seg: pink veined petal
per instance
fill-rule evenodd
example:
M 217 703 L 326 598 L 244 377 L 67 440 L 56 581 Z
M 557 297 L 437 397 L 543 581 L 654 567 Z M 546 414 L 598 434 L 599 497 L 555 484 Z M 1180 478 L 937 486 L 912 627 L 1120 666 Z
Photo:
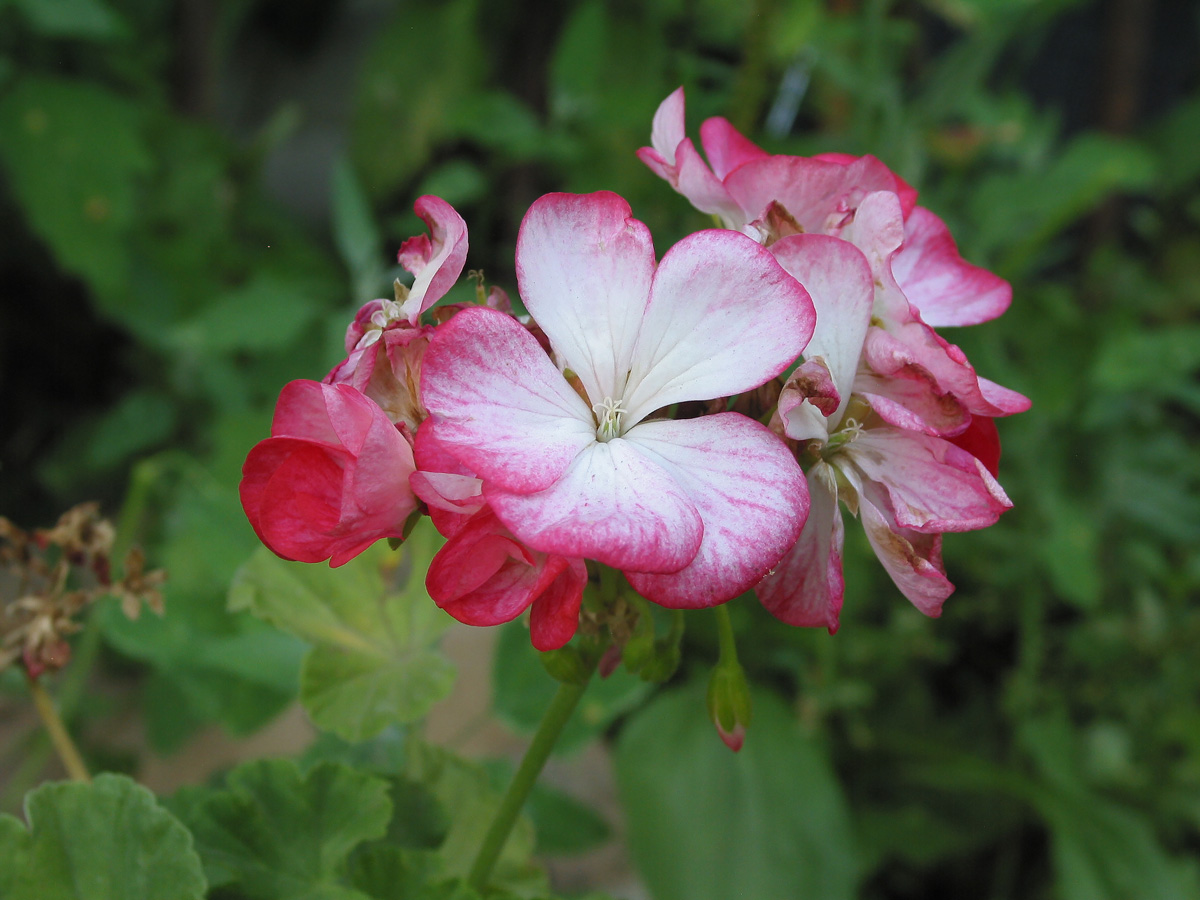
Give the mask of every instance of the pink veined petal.
M 901 377 L 914 378 L 917 370 L 924 370 L 935 385 L 937 393 L 950 395 L 971 413 L 994 417 L 1006 416 L 1029 409 L 1030 401 L 1022 395 L 980 378 L 960 348 L 947 342 L 918 318 L 902 322 L 885 322 L 883 327 L 870 327 L 864 346 L 864 360 L 875 373 L 884 378 Z
M 602 443 L 594 443 L 575 458 L 561 478 L 545 491 L 529 494 L 508 493 L 485 478 L 485 497 L 500 519 L 521 541 L 540 552 L 595 560 L 616 568 L 652 572 L 675 572 L 691 562 L 700 547 L 703 530 L 702 519 L 688 493 L 640 449 L 621 437 Z
M 881 563 L 901 592 L 918 610 L 930 617 L 940 617 L 944 602 L 954 590 L 945 573 L 941 555 L 942 534 L 921 534 L 900 528 L 870 501 L 862 497 L 859 505 L 860 515 L 868 540 Z
M 864 397 L 885 422 L 897 427 L 945 437 L 959 434 L 967 427 L 972 417 L 955 397 L 939 388 L 938 384 L 926 370 L 918 366 L 909 366 L 898 369 L 887 377 L 881 377 L 865 366 L 857 373 L 853 390 Z
M 730 173 L 725 180 L 725 186 L 742 210 L 747 222 L 761 217 L 772 201 L 779 202 L 807 233 L 830 233 L 856 209 L 862 197 L 873 191 L 893 191 L 895 179 L 883 164 L 871 157 L 864 157 L 849 166 L 807 157 L 770 156 L 761 159 L 748 161 Z
M 436 423 L 427 421 L 417 432 L 413 449 L 417 470 L 410 475 L 410 486 L 417 497 L 426 504 L 429 515 L 439 533 L 448 538 L 453 536 L 464 527 L 471 516 L 485 505 L 482 493 L 482 481 L 466 466 L 457 460 L 435 437 Z
M 895 184 L 894 189 L 901 202 L 904 218 L 908 218 L 916 206 L 918 192 L 899 176 L 891 172 Z M 813 159 L 835 162 L 845 165 L 849 165 L 857 162 L 861 159 L 876 159 L 872 157 L 855 157 L 848 154 L 829 152 L 814 155 Z M 881 161 L 879 165 L 885 165 Z
M 537 595 L 532 605 L 530 621 L 531 641 L 536 649 L 544 652 L 562 647 L 573 637 L 578 626 L 580 608 L 584 589 L 588 580 L 585 564 L 582 559 L 570 559 L 550 555 L 532 592 Z
M 609 191 L 587 195 L 547 194 L 535 202 L 524 217 L 517 240 L 516 267 L 521 299 L 566 365 L 578 375 L 589 395 L 597 403 L 620 394 L 649 294 L 655 267 L 653 242 L 646 226 L 632 217 L 627 201 Z
M 891 260 L 904 240 L 904 226 L 900 204 L 895 194 L 889 191 L 875 191 L 865 195 L 860 202 L 852 222 L 841 230 L 841 237 L 851 242 L 862 251 L 870 266 L 873 277 L 878 281 L 883 281 Z
M 910 303 L 919 310 L 922 320 L 933 327 L 974 325 L 996 318 L 1010 306 L 1012 293 L 1009 283 L 990 272 L 963 260 L 949 231 L 943 221 L 927 209 L 918 206 L 906 222 L 904 244 L 891 260 L 892 274 Z
M 782 269 L 769 252 L 742 234 L 725 230 L 706 230 L 687 236 L 667 252 L 658 269 L 634 353 L 626 400 L 626 429 L 665 404 L 689 400 L 703 400 L 736 394 L 757 387 L 779 374 L 801 354 L 816 324 L 812 303 L 803 287 Z
M 686 136 L 684 87 L 679 87 L 664 99 L 656 111 L 652 121 L 651 142 L 653 148 L 667 164 L 673 166 L 676 162 L 675 151 Z
M 822 358 L 829 370 L 840 402 L 829 418 L 834 427 L 839 422 L 849 400 L 873 307 L 874 284 L 870 267 L 863 253 L 848 242 L 830 236 L 815 234 L 799 234 L 779 239 L 769 249 L 787 272 L 793 275 L 809 292 L 816 312 L 816 328 L 803 354 L 807 360 Z
M 755 586 L 797 540 L 808 512 L 808 495 L 803 473 L 788 448 L 766 428 L 735 412 L 684 420 L 657 420 L 637 425 L 625 437 L 664 469 L 688 492 L 703 522 L 703 538 L 692 562 L 673 574 L 647 574 L 634 567 L 622 567 L 634 589 L 651 601 L 671 608 L 700 608 L 720 604 Z
M 432 421 L 437 439 L 472 472 L 502 488 L 526 493 L 546 489 L 558 480 L 578 453 L 597 439 L 592 414 L 525 327 L 503 313 L 483 308 L 468 308 L 440 326 L 424 356 L 420 392 L 431 417 L 422 426 L 423 431 Z
M 449 203 L 433 195 L 424 195 L 415 201 L 414 210 L 429 228 L 430 237 L 423 235 L 410 239 L 403 244 L 398 255 L 399 262 L 414 275 L 414 282 L 401 310 L 411 324 L 416 325 L 420 315 L 448 292 L 457 280 L 463 268 L 468 250 L 467 231 L 465 222 Z
M 886 494 L 895 520 L 899 527 L 923 533 L 957 532 L 979 529 L 995 523 L 1002 512 L 1011 507 L 1011 501 L 983 464 L 964 450 L 940 438 L 887 426 L 865 429 L 855 440 L 846 444 L 842 453 L 864 477 L 864 482 L 873 482 Z
M 765 608 L 781 621 L 794 626 L 826 627 L 831 634 L 837 632 L 844 593 L 842 558 L 844 527 L 838 501 L 835 475 L 830 464 L 819 461 L 806 473 L 811 506 L 808 517 L 800 537 L 755 589 Z
M 724 117 L 713 117 L 702 123 L 700 130 L 701 144 L 717 178 L 723 180 L 732 171 L 745 163 L 758 159 L 765 158 L 770 155 L 744 136 Z

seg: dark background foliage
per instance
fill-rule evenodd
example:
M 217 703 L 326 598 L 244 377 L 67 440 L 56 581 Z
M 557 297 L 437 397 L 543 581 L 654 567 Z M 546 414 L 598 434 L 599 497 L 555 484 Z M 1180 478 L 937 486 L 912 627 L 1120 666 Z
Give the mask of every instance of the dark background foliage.
M 951 226 L 965 256 L 1013 281 L 1014 306 L 1000 321 L 950 334 L 983 374 L 1032 396 L 1033 411 L 1000 424 L 1005 450 L 1000 477 L 1016 506 L 992 530 L 946 538 L 946 562 L 958 589 L 940 621 L 924 620 L 895 592 L 851 526 L 843 629 L 836 636 L 781 627 L 746 597 L 733 606 L 743 657 L 762 697 L 760 767 L 775 779 L 748 784 L 732 812 L 703 790 L 672 794 L 673 780 L 715 772 L 671 694 L 613 726 L 635 857 L 657 898 L 723 896 L 719 873 L 679 893 L 716 834 L 711 815 L 787 840 L 738 842 L 734 859 L 758 866 L 764 845 L 788 860 L 736 895 L 889 898 L 1186 898 L 1200 896 L 1200 667 L 1200 452 L 1200 12 L 1185 0 L 831 0 L 824 2 L 689 0 L 534 2 L 335 0 L 4 0 L 0 15 L 0 513 L 26 525 L 48 525 L 71 503 L 96 497 L 170 574 L 167 616 L 130 622 L 103 607 L 80 639 L 58 695 L 76 722 L 113 714 L 85 685 L 96 664 L 135 685 L 153 747 L 170 752 L 203 723 L 252 733 L 294 698 L 302 646 L 254 618 L 224 611 L 230 578 L 255 545 L 235 495 L 244 452 L 267 432 L 274 396 L 288 379 L 321 376 L 340 358 L 341 331 L 360 302 L 387 293 L 398 242 L 420 230 L 411 201 L 429 191 L 454 203 L 470 225 L 470 266 L 512 289 L 515 231 L 526 206 L 545 190 L 617 190 L 650 226 L 661 249 L 706 222 L 635 159 L 659 100 L 686 85 L 690 125 L 723 114 L 773 152 L 876 154 L 904 176 Z M 39 771 L 46 749 L 31 735 L 0 748 L 8 809 Z M 702 622 L 688 632 L 682 690 L 713 656 Z M 682 741 L 678 754 L 654 753 L 654 721 Z M 676 803 L 662 828 L 639 828 L 659 801 Z M 806 803 L 840 840 L 804 831 Z M 131 767 L 98 739 L 91 758 Z M 793 740 L 810 764 L 772 752 Z

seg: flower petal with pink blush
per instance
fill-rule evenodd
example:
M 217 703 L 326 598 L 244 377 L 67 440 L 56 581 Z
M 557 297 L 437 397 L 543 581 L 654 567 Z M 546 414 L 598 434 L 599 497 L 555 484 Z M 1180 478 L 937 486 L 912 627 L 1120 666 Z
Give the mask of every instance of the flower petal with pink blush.
M 562 556 L 593 559 L 616 568 L 647 572 L 676 572 L 692 561 L 700 547 L 703 531 L 702 519 L 687 491 L 638 447 L 618 437 L 605 443 L 595 442 L 578 455 L 560 479 L 544 492 L 522 494 L 507 492 L 485 480 L 485 498 L 511 532 L 533 549 Z
M 402 307 L 402 314 L 415 326 L 421 314 L 447 293 L 457 280 L 463 268 L 468 250 L 467 231 L 465 222 L 449 203 L 435 196 L 425 195 L 415 201 L 414 210 L 429 228 L 430 236 L 421 235 L 405 241 L 398 254 L 398 260 L 415 278 Z
M 273 436 L 255 446 L 246 459 L 240 490 L 244 510 L 263 542 L 280 556 L 310 563 L 329 559 L 332 567 L 344 564 L 371 544 L 384 537 L 402 537 L 404 522 L 418 505 L 407 480 L 414 469 L 412 450 L 407 440 L 376 405 L 351 387 L 323 385 L 316 382 L 292 382 L 284 388 L 277 406 Z
M 803 354 L 807 360 L 822 358 L 830 372 L 840 403 L 829 418 L 835 426 L 848 403 L 872 312 L 874 297 L 874 284 L 870 267 L 863 253 L 846 241 L 820 234 L 799 234 L 783 238 L 771 245 L 770 251 L 786 270 L 805 286 L 812 300 L 816 314 L 816 328 Z
M 973 416 L 968 428 L 948 440 L 952 443 L 968 452 L 982 463 L 994 478 L 998 478 L 998 468 L 1001 455 L 1001 447 L 997 427 L 994 419 L 982 416 Z
M 780 393 L 777 405 L 777 420 L 772 427 L 781 423 L 785 436 L 798 441 L 816 440 L 825 443 L 829 438 L 831 418 L 839 406 L 840 398 L 824 359 L 818 356 L 799 365 L 788 379 Z
M 909 366 L 897 370 L 883 378 L 864 366 L 856 375 L 853 391 L 865 398 L 884 421 L 897 427 L 945 437 L 958 434 L 968 426 L 972 416 L 954 396 L 941 390 L 930 374 L 920 366 Z
M 968 531 L 994 525 L 1002 512 L 1011 507 L 1012 503 L 984 465 L 969 453 L 943 439 L 887 426 L 865 429 L 852 441 L 845 445 L 842 453 L 864 477 L 865 482 L 874 482 L 887 496 L 895 520 L 899 527 L 924 533 Z
M 655 272 L 655 254 L 651 236 L 646 226 L 632 217 L 627 201 L 609 191 L 587 195 L 549 194 L 534 202 L 524 218 L 517 241 L 516 266 L 521 299 L 560 356 L 560 362 L 576 372 L 593 401 L 620 395 Z
M 685 108 L 685 99 L 684 90 L 681 86 L 674 91 L 659 105 L 652 120 L 651 137 L 652 147 L 669 167 L 676 164 L 675 152 L 677 147 L 686 137 Z M 670 176 L 658 171 L 661 176 L 670 181 Z
M 706 230 L 687 236 L 665 254 L 656 273 L 635 349 L 626 400 L 626 428 L 668 403 L 730 396 L 757 387 L 782 372 L 803 351 L 817 321 L 810 298 L 804 288 L 777 263 L 772 254 L 744 235 L 724 230 Z
M 872 157 L 864 157 L 849 165 L 802 157 L 770 156 L 747 162 L 731 172 L 724 182 L 726 188 L 742 210 L 747 222 L 760 218 L 773 201 L 782 205 L 807 233 L 838 233 L 843 224 L 851 219 L 862 198 L 872 191 L 893 191 L 894 178 L 884 165 Z
M 646 574 L 635 567 L 623 567 L 631 585 L 644 597 L 671 608 L 699 608 L 721 604 L 756 585 L 798 538 L 808 512 L 808 495 L 803 472 L 786 446 L 766 428 L 738 413 L 722 413 L 693 419 L 646 421 L 628 432 L 627 439 L 667 472 L 689 495 L 703 522 L 703 538 L 696 556 L 686 567 L 672 574 Z
M 701 144 L 717 178 L 724 179 L 733 170 L 750 161 L 765 158 L 770 155 L 744 136 L 724 117 L 713 117 L 702 123 L 700 130 Z
M 756 587 L 756 593 L 766 609 L 783 622 L 795 626 L 828 628 L 831 634 L 837 631 L 844 593 L 842 558 L 844 527 L 837 497 L 836 479 L 832 467 L 820 460 L 806 474 L 811 507 L 800 537 L 779 562 Z
M 918 318 L 902 322 L 885 322 L 883 327 L 870 327 L 864 346 L 864 360 L 875 373 L 884 378 L 914 377 L 912 373 L 922 369 L 936 386 L 937 394 L 950 395 L 970 413 L 993 417 L 1007 416 L 1026 410 L 1031 405 L 1027 397 L 979 377 L 960 348 L 947 342 Z M 929 422 L 930 428 L 936 428 L 935 422 Z
M 933 327 L 974 325 L 996 318 L 1010 306 L 1012 293 L 1010 284 L 998 276 L 963 260 L 949 231 L 943 221 L 927 209 L 917 207 L 906 221 L 904 244 L 891 260 L 892 273 L 910 303 L 919 310 L 922 320 Z
M 932 617 L 940 616 L 944 602 L 954 590 L 945 573 L 941 555 L 942 534 L 922 534 L 898 527 L 885 513 L 864 497 L 860 499 L 860 516 L 869 542 L 877 557 L 901 592 L 920 612 Z
M 558 371 L 533 336 L 511 317 L 488 308 L 467 308 L 439 327 L 426 352 L 422 367 L 421 394 L 431 417 L 421 428 L 433 426 L 438 440 L 473 473 L 503 489 L 528 493 L 542 490 L 555 483 L 582 449 L 596 440 L 591 411 Z
M 900 201 L 905 219 L 907 219 L 916 207 L 918 192 L 899 176 L 893 172 L 894 190 Z M 814 159 L 849 165 L 866 157 L 857 157 L 847 154 L 832 152 L 815 154 Z

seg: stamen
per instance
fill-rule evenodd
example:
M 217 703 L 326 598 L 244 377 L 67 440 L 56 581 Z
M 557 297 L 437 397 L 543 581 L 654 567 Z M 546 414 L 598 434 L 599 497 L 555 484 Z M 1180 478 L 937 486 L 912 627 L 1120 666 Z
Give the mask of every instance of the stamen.
M 620 434 L 621 418 L 627 412 L 622 406 L 621 400 L 615 400 L 607 396 L 602 402 L 593 405 L 592 410 L 596 417 L 597 423 L 597 436 L 602 441 L 606 441 Z

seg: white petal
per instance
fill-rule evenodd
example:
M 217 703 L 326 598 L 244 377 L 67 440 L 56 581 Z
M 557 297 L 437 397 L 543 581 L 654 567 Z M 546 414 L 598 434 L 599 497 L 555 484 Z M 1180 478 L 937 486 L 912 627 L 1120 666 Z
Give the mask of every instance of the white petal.
M 744 235 L 724 230 L 707 230 L 687 236 L 666 253 L 655 276 L 650 299 L 635 350 L 626 403 L 626 428 L 667 404 L 733 395 L 759 386 L 780 373 L 799 356 L 812 332 L 816 320 L 811 301 L 802 287 L 782 269 L 769 252 Z

